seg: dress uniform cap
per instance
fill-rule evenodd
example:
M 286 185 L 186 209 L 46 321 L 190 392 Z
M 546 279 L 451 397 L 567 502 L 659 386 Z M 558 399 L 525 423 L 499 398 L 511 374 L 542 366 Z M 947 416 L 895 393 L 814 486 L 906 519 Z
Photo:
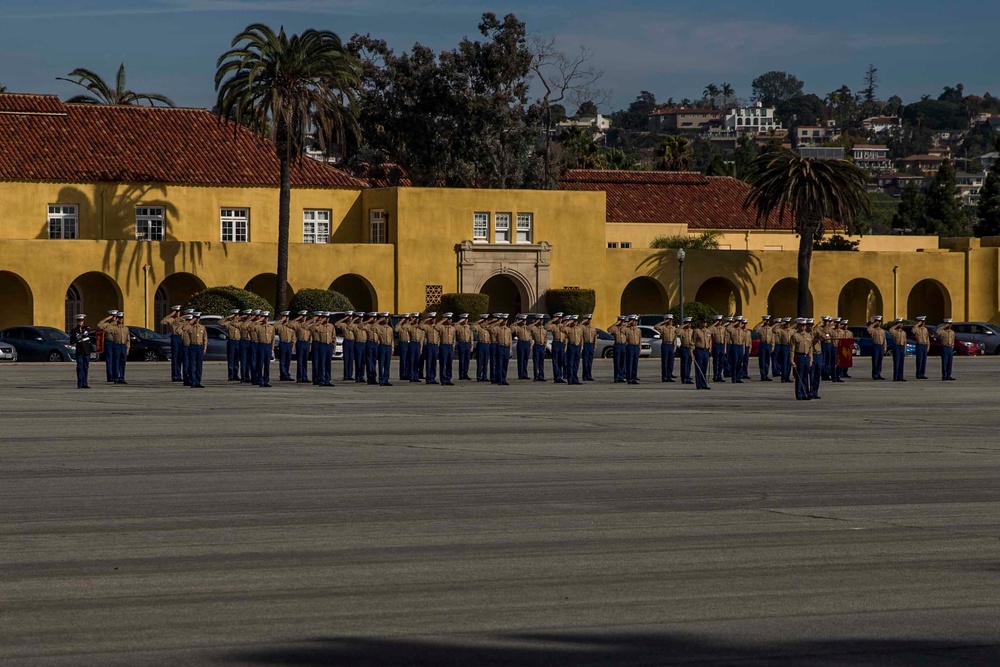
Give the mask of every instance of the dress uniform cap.
M 806 323 L 810 325 L 813 325 L 815 322 L 814 318 L 807 318 Z
M 241 312 L 245 315 L 252 314 L 252 309 L 246 309 Z
M 725 319 L 726 322 L 730 322 L 734 321 L 734 318 L 731 316 L 727 316 Z
M 527 318 L 527 316 L 523 314 L 520 314 L 516 316 L 517 321 L 518 320 L 526 320 Z
M 691 317 L 684 317 L 682 321 L 682 323 L 686 323 L 685 324 L 693 322 Z
M 805 324 L 807 319 L 799 317 L 801 318 L 796 318 L 795 321 L 796 324 Z
M 283 317 L 289 316 L 290 315 L 290 311 L 281 311 L 280 314 Z
M 306 310 L 299 310 L 297 314 L 301 316 L 308 315 L 308 311 Z
M 240 310 L 238 308 L 236 309 L 232 309 L 230 310 L 230 314 L 239 314 Z
M 945 318 L 943 321 L 944 324 L 950 324 L 953 322 L 952 318 Z
M 194 318 L 194 316 L 193 315 L 189 313 L 190 314 L 185 314 L 183 317 L 184 320 L 190 320 Z
M 563 317 L 563 313 L 561 312 L 555 312 L 557 313 L 553 313 L 552 317 L 559 317 L 559 318 Z
M 467 319 L 469 318 L 469 314 L 467 313 L 462 313 L 460 314 L 459 315 L 459 319 Z
M 117 311 L 113 309 L 108 311 L 108 315 L 115 316 L 117 313 Z
M 390 317 L 390 313 L 386 312 L 382 312 L 380 316 L 383 317 Z
M 847 319 L 841 319 L 841 324 L 848 324 L 849 322 L 849 320 Z
M 427 316 L 432 318 L 437 316 L 437 312 L 429 312 L 428 311 Z
M 442 317 L 449 319 L 453 317 L 453 313 L 450 312 L 446 312 L 442 314 Z
M 125 314 L 124 313 L 123 311 L 117 311 L 116 313 L 116 317 L 123 318 Z
M 190 309 L 185 309 L 184 312 L 186 314 L 190 314 L 194 312 L 194 309 L 192 309 L 188 308 Z
M 832 318 L 829 316 L 823 316 L 822 319 L 824 321 L 831 321 Z
M 480 314 L 479 317 L 480 320 L 484 320 L 489 318 L 490 317 L 489 314 Z
M 674 318 L 674 316 L 673 315 L 668 313 L 664 315 L 664 319 L 667 320 L 673 320 Z
M 180 305 L 176 305 L 171 307 L 171 311 L 176 312 L 177 312 L 181 311 L 182 307 Z
M 84 320 L 86 317 L 86 315 L 84 314 L 78 314 L 75 319 L 78 320 Z
M 270 316 L 270 311 L 266 310 L 260 312 L 261 315 L 266 317 Z
M 916 321 L 922 322 L 927 320 L 926 316 L 918 316 L 916 317 Z
M 627 319 L 626 316 L 622 315 L 620 315 L 617 317 L 618 321 L 624 321 Z
M 883 320 L 883 316 L 879 315 L 878 315 L 873 318 L 873 321 L 880 322 Z
M 722 315 L 715 315 L 712 319 L 716 321 L 720 321 L 724 318 L 723 317 Z
M 593 318 L 593 314 L 585 314 L 583 317 L 583 319 L 588 320 Z
M 767 321 L 768 321 L 771 319 L 770 315 L 766 315 L 766 314 L 762 316 L 762 320 Z
M 899 318 L 897 317 L 894 321 L 894 323 L 901 323 L 903 320 L 903 318 Z
M 194 314 L 193 312 L 193 318 L 197 319 L 201 317 L 202 315 L 203 314 L 199 312 L 195 312 Z

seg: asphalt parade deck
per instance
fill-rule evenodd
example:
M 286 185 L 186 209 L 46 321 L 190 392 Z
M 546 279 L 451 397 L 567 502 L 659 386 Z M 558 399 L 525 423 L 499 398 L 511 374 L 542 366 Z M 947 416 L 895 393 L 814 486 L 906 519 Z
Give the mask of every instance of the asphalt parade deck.
M 91 367 L 92 391 L 76 390 L 72 364 L 0 364 L 0 664 L 105 665 L 505 665 L 859 665 L 898 666 L 1000 664 L 1000 391 L 1000 358 L 956 359 L 956 382 L 915 381 L 909 358 L 906 383 L 872 382 L 864 360 L 844 385 L 823 384 L 820 401 L 796 402 L 792 385 L 777 382 L 715 385 L 710 393 L 658 382 L 658 360 L 642 361 L 639 386 L 612 385 L 608 362 L 596 363 L 597 382 L 578 387 L 513 381 L 510 388 L 463 382 L 454 387 L 402 384 L 387 388 L 338 383 L 333 389 L 276 382 L 270 390 L 226 383 L 222 364 L 207 364 L 204 391 L 170 384 L 167 364 L 130 363 L 127 386 L 106 385 L 101 364 Z M 939 378 L 939 359 L 930 359 L 929 376 Z

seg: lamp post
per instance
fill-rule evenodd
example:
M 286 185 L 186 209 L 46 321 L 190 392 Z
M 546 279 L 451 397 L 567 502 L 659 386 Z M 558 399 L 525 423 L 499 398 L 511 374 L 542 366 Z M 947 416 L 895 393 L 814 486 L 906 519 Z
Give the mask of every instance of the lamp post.
M 680 248 L 677 252 L 677 258 L 679 265 L 679 282 L 680 304 L 680 322 L 683 326 L 684 318 L 684 262 L 686 254 L 684 249 Z

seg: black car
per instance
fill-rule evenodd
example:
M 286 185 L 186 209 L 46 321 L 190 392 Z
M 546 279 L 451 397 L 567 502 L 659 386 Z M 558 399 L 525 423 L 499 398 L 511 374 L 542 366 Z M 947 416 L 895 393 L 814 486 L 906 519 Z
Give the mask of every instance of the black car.
M 170 338 L 146 328 L 135 326 L 129 326 L 131 343 L 128 359 L 136 361 L 169 361 L 171 356 Z
M 56 362 L 75 361 L 75 347 L 70 344 L 68 334 L 54 327 L 38 326 L 19 326 L 6 329 L 0 332 L 0 341 L 11 344 L 16 350 L 19 361 L 45 361 Z

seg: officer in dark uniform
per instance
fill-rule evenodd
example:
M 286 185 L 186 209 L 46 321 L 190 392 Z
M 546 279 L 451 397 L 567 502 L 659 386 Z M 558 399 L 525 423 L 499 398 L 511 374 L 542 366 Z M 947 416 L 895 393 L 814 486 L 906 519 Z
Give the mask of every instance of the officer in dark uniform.
M 85 325 L 86 314 L 78 314 L 75 319 L 77 325 L 70 331 L 70 344 L 75 346 L 77 389 L 89 389 L 88 378 L 90 355 L 92 348 L 92 330 Z

